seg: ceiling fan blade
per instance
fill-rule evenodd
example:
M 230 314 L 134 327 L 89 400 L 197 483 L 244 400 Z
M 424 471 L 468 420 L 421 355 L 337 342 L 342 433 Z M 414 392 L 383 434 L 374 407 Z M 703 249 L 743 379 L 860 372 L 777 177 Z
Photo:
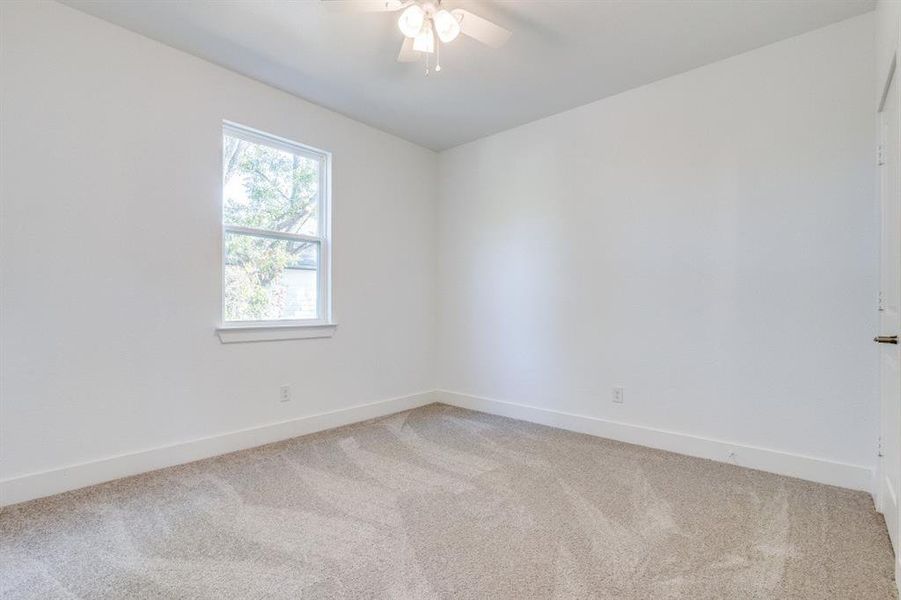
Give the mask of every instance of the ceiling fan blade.
M 450 12 L 456 17 L 460 24 L 462 33 L 479 41 L 491 47 L 497 48 L 505 44 L 512 34 L 510 31 L 495 24 L 464 9 L 455 9 Z
M 399 10 L 409 4 L 409 1 L 397 0 L 321 0 L 321 5 L 331 12 L 390 12 Z
M 413 39 L 405 37 L 396 61 L 403 63 L 410 62 L 416 62 L 419 58 L 419 53 L 413 50 Z

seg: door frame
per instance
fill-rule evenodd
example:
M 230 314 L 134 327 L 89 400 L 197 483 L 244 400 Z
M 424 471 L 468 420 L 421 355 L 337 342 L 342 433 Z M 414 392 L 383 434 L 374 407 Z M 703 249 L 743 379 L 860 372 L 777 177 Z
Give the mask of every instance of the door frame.
M 884 111 L 890 88 L 896 71 L 898 54 L 897 48 L 893 54 L 887 73 L 883 80 L 882 91 L 876 113 L 877 151 L 879 155 L 877 161 L 877 188 L 879 196 L 880 244 L 879 268 L 880 272 L 880 286 L 878 302 L 878 311 L 882 311 L 882 250 L 884 243 L 885 230 L 884 189 L 884 177 L 883 173 L 884 165 L 882 155 L 886 140 L 886 128 Z M 887 496 L 892 494 L 885 484 L 884 469 L 883 442 L 885 438 L 884 423 L 882 416 L 881 375 L 880 376 L 878 459 L 875 472 L 874 499 L 877 511 L 884 514 L 887 502 Z M 881 335 L 879 329 L 881 324 L 877 312 L 877 335 Z M 876 357 L 879 362 L 880 373 L 882 368 L 881 357 Z
M 899 77 L 898 69 L 899 55 L 901 48 L 901 38 L 895 40 L 895 44 L 888 69 L 883 79 L 882 91 L 876 113 L 877 141 L 878 152 L 877 187 L 879 198 L 880 232 L 879 257 L 880 289 L 878 308 L 881 313 L 883 305 L 882 254 L 885 243 L 886 228 L 885 223 L 885 162 L 887 157 L 885 151 L 889 133 L 885 122 L 884 111 L 892 84 L 901 85 L 901 81 L 895 81 L 895 77 Z M 876 510 L 884 515 L 886 510 L 895 510 L 897 523 L 901 521 L 901 498 L 896 497 L 893 491 L 886 486 L 884 449 L 886 436 L 886 424 L 883 418 L 882 366 L 882 354 L 879 354 L 880 383 L 879 400 L 879 425 L 878 456 L 874 477 L 873 496 Z M 894 570 L 896 586 L 901 594 L 901 532 L 896 532 L 899 536 L 898 547 L 892 549 L 895 553 Z M 883 335 L 881 317 L 877 314 L 877 335 Z M 901 100 L 897 110 L 901 119 Z M 901 431 L 893 433 L 901 438 Z M 893 134 L 901 136 L 901 131 Z M 897 171 L 901 173 L 901 164 Z M 901 239 L 894 242 L 901 243 Z

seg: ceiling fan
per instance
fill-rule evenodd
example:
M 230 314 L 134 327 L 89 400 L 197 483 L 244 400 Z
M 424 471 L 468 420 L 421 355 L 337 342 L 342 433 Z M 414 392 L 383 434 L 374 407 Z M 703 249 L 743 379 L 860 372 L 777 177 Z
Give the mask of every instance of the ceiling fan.
M 440 58 L 440 46 L 454 41 L 461 33 L 489 46 L 495 48 L 502 46 L 512 35 L 510 31 L 467 10 L 458 8 L 449 10 L 442 7 L 442 0 L 323 0 L 328 7 L 340 10 L 348 10 L 370 12 L 391 12 L 402 11 L 398 20 L 398 27 L 405 37 L 397 58 L 398 62 L 414 62 L 424 57 L 426 65 L 426 76 L 431 72 L 432 55 L 434 55 L 434 71 L 441 71 Z

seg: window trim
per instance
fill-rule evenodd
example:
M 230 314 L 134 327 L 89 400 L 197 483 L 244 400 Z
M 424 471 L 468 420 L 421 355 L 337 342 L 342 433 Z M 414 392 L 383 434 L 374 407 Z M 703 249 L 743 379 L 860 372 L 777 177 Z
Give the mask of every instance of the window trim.
M 220 145 L 226 135 L 252 143 L 271 147 L 316 161 L 320 164 L 318 236 L 274 231 L 226 224 L 224 220 L 224 200 L 222 190 L 222 152 L 220 152 L 220 309 L 219 324 L 215 331 L 223 343 L 237 342 L 332 337 L 337 326 L 332 313 L 331 220 L 332 197 L 331 178 L 331 153 L 229 121 L 223 120 L 220 135 Z M 225 239 L 227 232 L 290 241 L 305 241 L 319 244 L 319 255 L 317 297 L 317 317 L 313 319 L 296 319 L 241 321 L 226 321 L 225 316 L 225 270 L 226 254 Z

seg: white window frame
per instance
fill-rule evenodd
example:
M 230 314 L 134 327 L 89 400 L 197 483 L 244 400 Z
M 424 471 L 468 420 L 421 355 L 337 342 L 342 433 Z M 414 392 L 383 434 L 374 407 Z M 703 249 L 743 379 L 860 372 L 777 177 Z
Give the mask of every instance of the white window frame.
M 226 135 L 252 143 L 271 147 L 319 162 L 318 236 L 273 231 L 226 224 L 224 220 L 224 193 L 220 193 L 221 252 L 220 317 L 217 333 L 223 343 L 248 341 L 257 341 L 331 337 L 337 325 L 333 320 L 331 298 L 331 153 L 229 121 L 223 121 L 220 144 Z M 228 232 L 280 240 L 319 243 L 319 252 L 317 302 L 317 317 L 312 319 L 296 319 L 229 321 L 225 320 L 225 268 L 226 256 L 225 237 Z M 223 167 L 220 162 L 220 182 Z M 219 156 L 224 155 L 220 148 Z

